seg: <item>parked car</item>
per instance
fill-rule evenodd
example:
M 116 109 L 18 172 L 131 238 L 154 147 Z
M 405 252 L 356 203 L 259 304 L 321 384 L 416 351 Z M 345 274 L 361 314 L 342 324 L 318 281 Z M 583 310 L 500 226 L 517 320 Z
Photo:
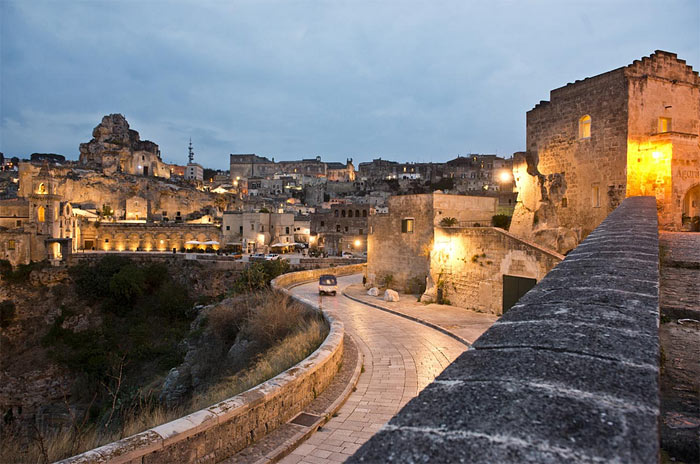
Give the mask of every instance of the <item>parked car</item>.
M 352 253 L 348 252 L 343 252 L 342 255 L 343 258 L 354 258 L 354 255 Z
M 321 275 L 319 279 L 319 295 L 330 294 L 334 296 L 337 294 L 337 280 L 336 276 L 332 275 Z
M 275 260 L 280 259 L 280 255 L 275 253 L 264 254 L 264 259 L 269 261 L 270 260 Z

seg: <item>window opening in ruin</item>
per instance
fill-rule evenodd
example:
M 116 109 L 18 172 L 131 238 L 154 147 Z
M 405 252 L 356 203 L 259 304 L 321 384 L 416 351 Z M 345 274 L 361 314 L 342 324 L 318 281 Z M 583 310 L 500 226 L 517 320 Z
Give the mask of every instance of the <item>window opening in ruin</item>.
M 585 115 L 580 118 L 579 123 L 579 139 L 586 139 L 591 137 L 591 118 L 589 115 Z
M 42 206 L 41 205 L 38 209 L 37 214 L 39 223 L 40 222 L 45 222 L 45 208 Z
M 412 218 L 405 218 L 407 219 L 402 219 L 401 228 L 401 232 L 404 233 L 413 233 L 414 229 L 414 219 Z
M 561 204 L 562 208 L 566 208 L 568 206 L 568 202 L 566 197 L 564 197 L 563 199 L 562 197 Z
M 16 244 L 15 240 L 9 240 L 8 243 L 8 250 L 15 250 L 16 248 Z
M 659 119 L 658 128 L 658 132 L 663 133 L 672 131 L 671 118 L 664 117 L 660 117 Z
M 597 208 L 601 206 L 600 203 L 600 187 L 598 186 L 593 186 L 592 191 L 592 197 L 593 207 Z

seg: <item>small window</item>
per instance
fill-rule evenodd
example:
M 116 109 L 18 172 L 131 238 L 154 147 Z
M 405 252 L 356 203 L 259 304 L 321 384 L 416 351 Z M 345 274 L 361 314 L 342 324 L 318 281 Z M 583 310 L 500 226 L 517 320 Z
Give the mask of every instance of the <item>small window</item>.
M 16 248 L 16 244 L 15 240 L 9 240 L 8 243 L 8 250 L 15 250 Z
M 325 221 L 320 221 L 320 227 L 324 227 L 325 225 Z
M 335 217 L 339 217 L 339 212 L 336 208 L 336 210 L 334 210 L 334 215 Z
M 230 230 L 230 226 L 227 225 L 226 228 L 227 232 L 228 231 Z
M 38 209 L 37 214 L 39 223 L 40 222 L 45 222 L 45 208 L 42 206 L 41 205 Z
M 16 226 L 19 227 L 22 225 L 22 221 L 21 220 L 17 220 L 16 222 Z
M 579 119 L 579 139 L 586 139 L 591 137 L 591 118 L 589 115 L 585 115 Z
M 349 227 L 347 226 L 346 225 L 344 229 L 346 233 L 349 231 Z
M 251 231 L 254 231 L 255 230 L 254 225 L 254 223 L 252 223 L 250 224 L 251 228 Z
M 601 206 L 600 201 L 600 187 L 598 186 L 593 186 L 592 189 L 592 201 L 593 207 L 597 208 Z
M 239 226 L 239 232 L 242 236 L 243 232 L 243 226 Z
M 179 211 L 177 211 L 176 214 L 177 217 L 180 217 L 181 216 L 181 212 Z
M 353 217 L 353 211 L 351 210 L 348 211 L 348 216 L 349 218 Z
M 658 132 L 663 133 L 672 131 L 672 126 L 671 122 L 672 122 L 671 118 L 661 117 L 659 118 L 658 131 Z
M 286 234 L 289 234 L 290 233 L 290 229 L 291 228 L 287 227 L 284 229 L 286 230 Z
M 359 229 L 359 235 L 364 235 L 364 233 L 363 229 Z
M 336 226 L 336 232 L 340 232 L 341 231 L 341 227 L 338 223 Z
M 563 197 L 561 201 L 561 206 L 562 208 L 566 208 L 568 206 L 568 202 L 566 197 Z
M 355 213 L 355 217 L 360 217 L 360 213 L 359 210 L 356 210 Z
M 367 210 L 363 210 L 363 217 L 367 217 Z
M 261 232 L 264 232 L 265 230 L 264 225 L 261 224 L 260 229 Z
M 346 217 L 346 212 L 347 211 L 343 210 L 341 212 L 341 217 L 344 217 L 342 218 Z
M 401 232 L 404 233 L 413 233 L 414 229 L 414 219 L 412 218 L 406 218 L 408 219 L 403 219 L 401 225 Z
M 109 239 L 104 239 L 104 243 L 109 243 Z
M 167 211 L 163 211 L 162 214 L 163 217 L 167 217 L 168 213 L 167 215 Z

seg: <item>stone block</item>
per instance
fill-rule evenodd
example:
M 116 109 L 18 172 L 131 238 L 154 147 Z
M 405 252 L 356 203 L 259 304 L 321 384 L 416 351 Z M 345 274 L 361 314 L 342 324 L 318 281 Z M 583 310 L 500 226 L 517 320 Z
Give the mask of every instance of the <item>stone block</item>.
M 377 296 L 379 295 L 379 291 L 377 287 L 372 287 L 367 291 L 367 295 L 376 297 Z
M 383 300 L 389 302 L 398 302 L 399 300 L 399 296 L 398 292 L 395 291 L 390 289 L 387 289 L 384 293 Z

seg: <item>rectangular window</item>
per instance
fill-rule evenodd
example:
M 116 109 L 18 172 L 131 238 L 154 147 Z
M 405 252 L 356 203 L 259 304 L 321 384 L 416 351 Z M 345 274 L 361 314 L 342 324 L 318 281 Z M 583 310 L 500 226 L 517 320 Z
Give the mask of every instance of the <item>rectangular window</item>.
M 672 122 L 671 118 L 664 117 L 660 117 L 659 120 L 658 128 L 658 132 L 663 133 L 672 131 L 672 126 L 671 122 Z
M 227 225 L 226 228 L 227 231 L 230 230 L 230 226 Z
M 363 232 L 364 232 L 363 229 L 359 229 L 359 235 L 364 235 Z
M 344 230 L 346 231 L 344 232 L 348 232 L 349 230 L 348 226 L 345 226 Z
M 8 243 L 8 250 L 15 250 L 16 248 L 16 244 L 15 240 L 9 240 Z
M 600 203 L 600 187 L 598 186 L 593 186 L 592 191 L 592 201 L 593 207 L 597 208 L 601 206 Z
M 341 227 L 338 223 L 336 226 L 336 232 L 340 232 L 341 231 Z
M 21 226 L 22 222 L 21 220 L 17 220 L 16 222 L 16 226 L 19 227 Z
M 407 219 L 402 219 L 401 228 L 401 232 L 404 233 L 413 233 L 414 229 L 414 219 L 412 218 L 405 218 Z
M 239 232 L 242 236 L 243 232 L 243 226 L 239 226 Z
M 251 231 L 254 231 L 255 230 L 254 225 L 254 223 L 252 223 L 250 224 L 251 228 Z

